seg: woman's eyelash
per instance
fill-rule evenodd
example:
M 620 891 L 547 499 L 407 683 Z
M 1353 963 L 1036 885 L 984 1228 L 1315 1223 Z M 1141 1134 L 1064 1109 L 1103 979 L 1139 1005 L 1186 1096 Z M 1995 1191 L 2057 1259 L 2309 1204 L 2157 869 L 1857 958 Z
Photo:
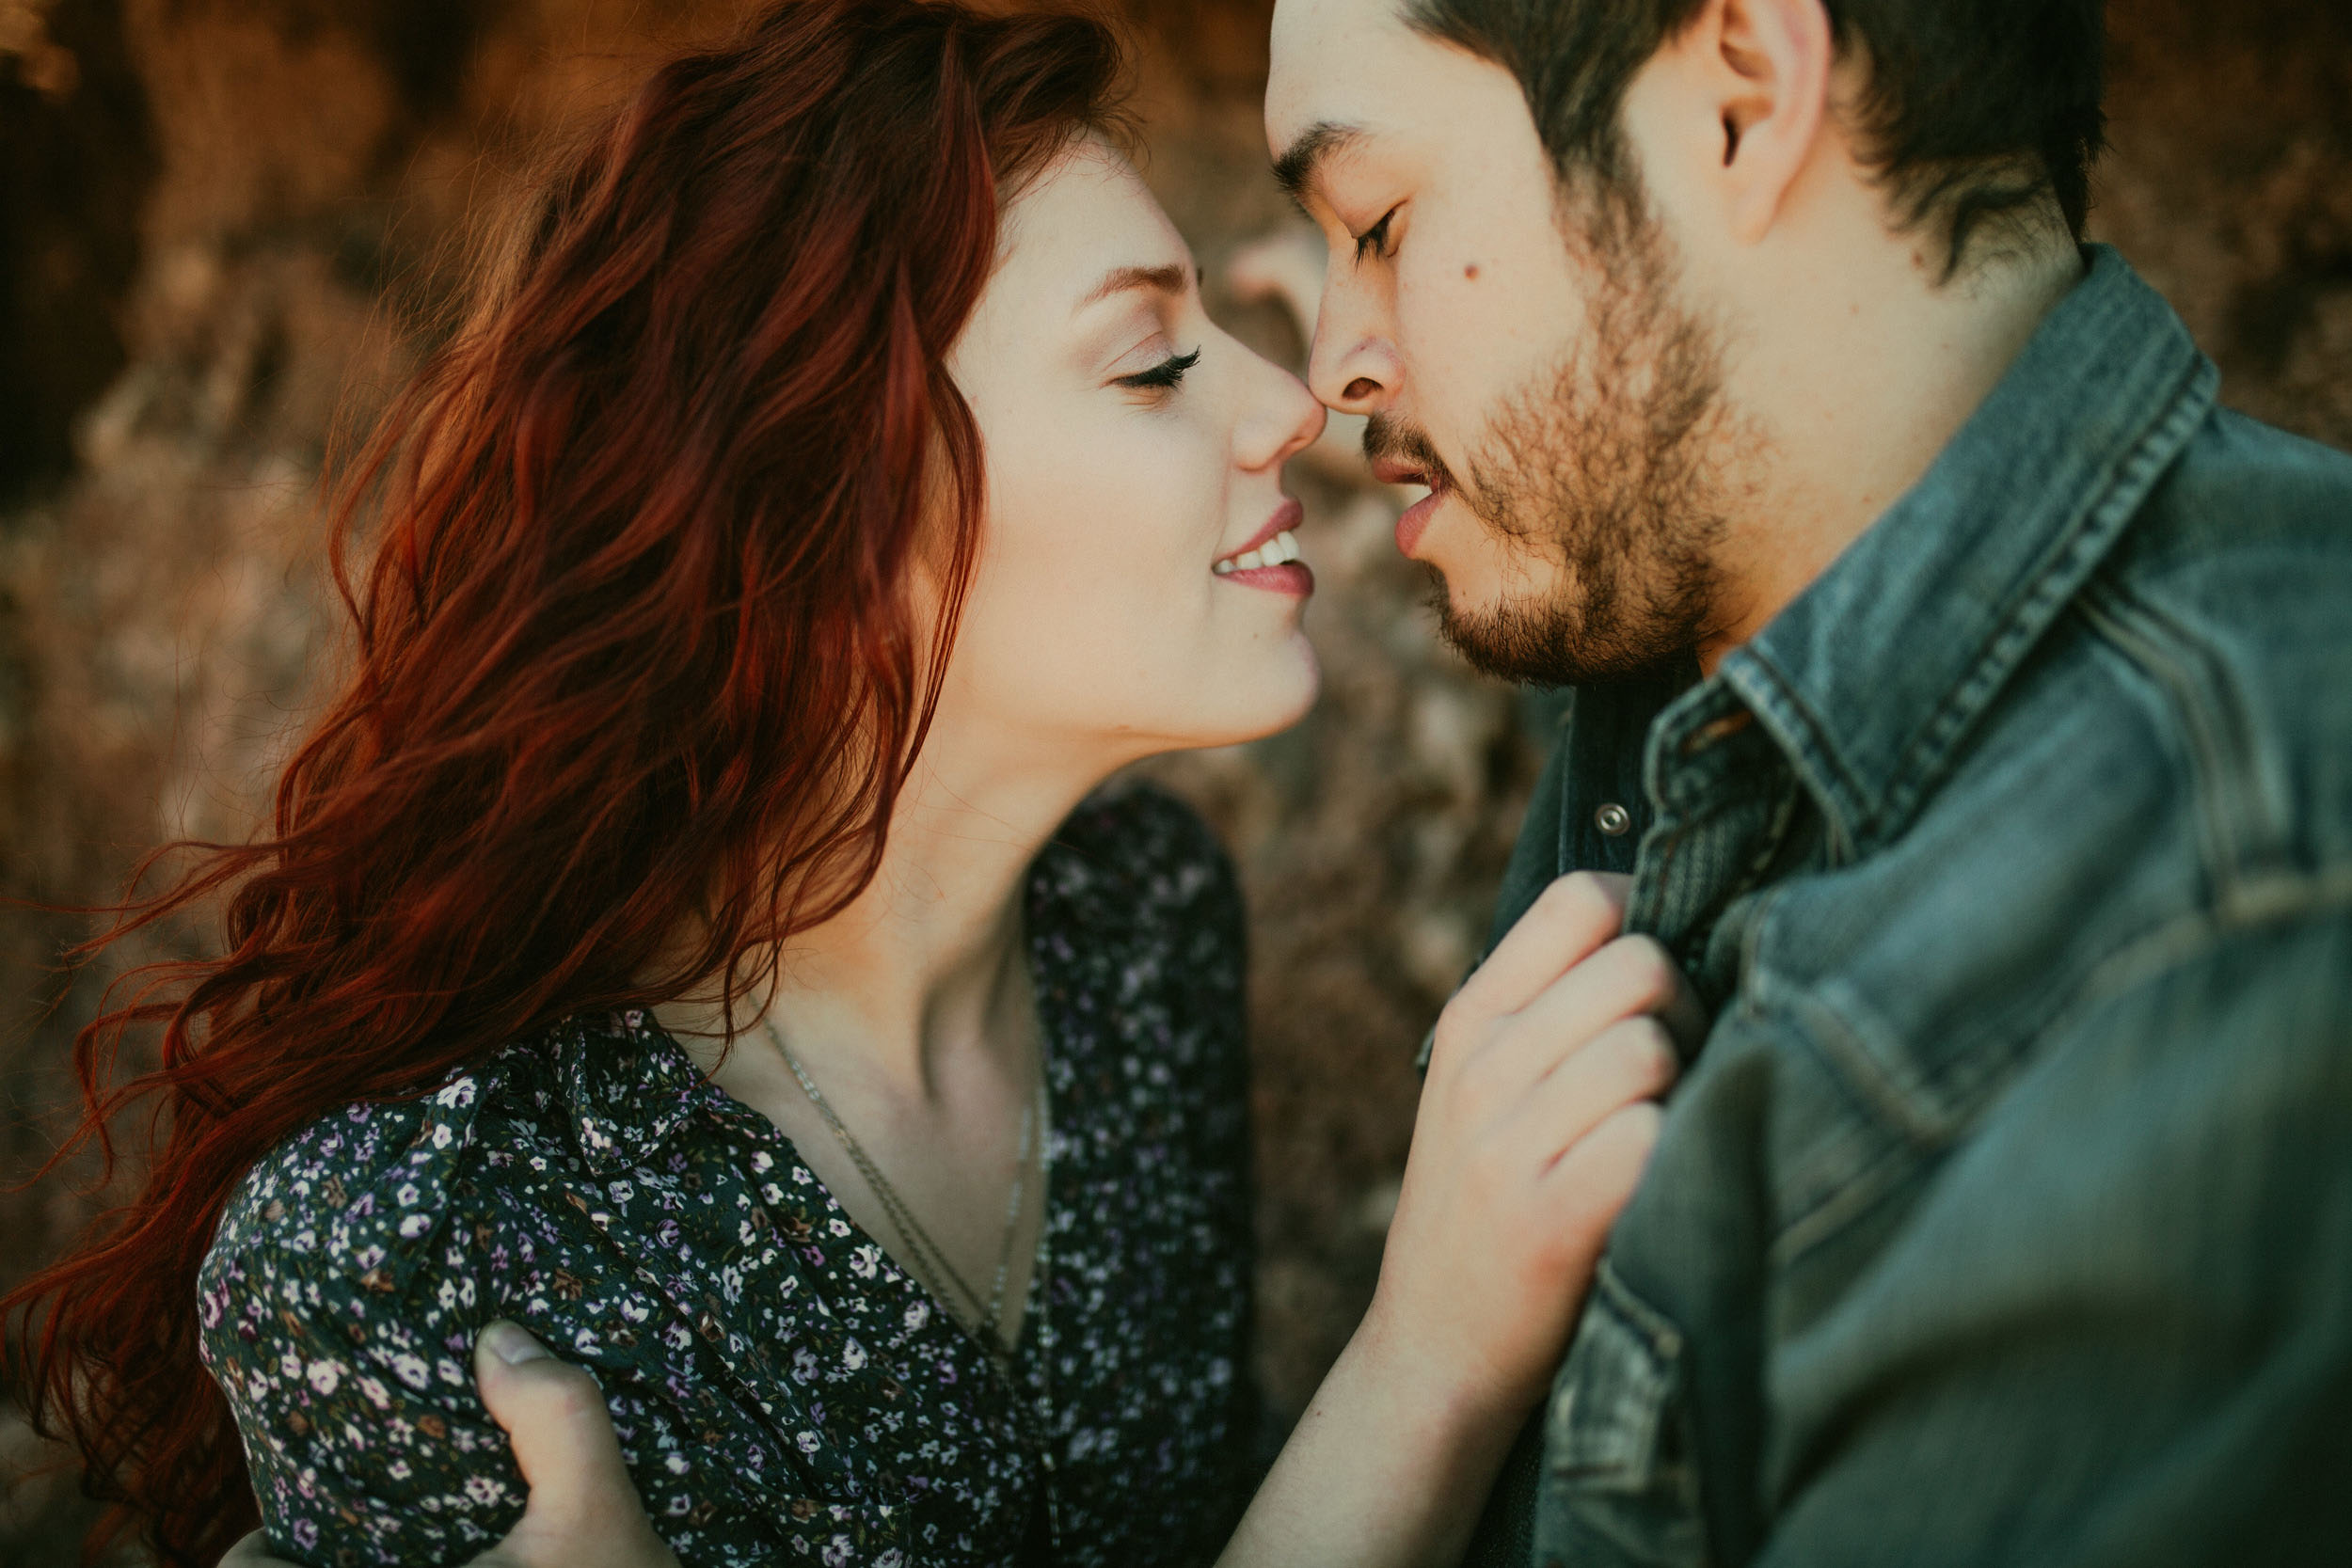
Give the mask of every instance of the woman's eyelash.
M 1130 388 L 1146 390 L 1173 388 L 1181 382 L 1184 376 L 1200 358 L 1200 351 L 1197 349 L 1190 354 L 1172 356 L 1146 371 L 1116 379 L 1116 384 Z
M 1397 209 L 1392 207 L 1375 224 L 1355 238 L 1357 261 L 1360 262 L 1369 255 L 1385 254 L 1389 230 Z

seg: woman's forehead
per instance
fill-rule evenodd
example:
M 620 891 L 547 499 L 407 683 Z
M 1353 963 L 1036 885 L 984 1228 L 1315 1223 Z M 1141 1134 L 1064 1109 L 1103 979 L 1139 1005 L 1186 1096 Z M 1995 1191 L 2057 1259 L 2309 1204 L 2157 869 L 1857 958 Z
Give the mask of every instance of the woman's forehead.
M 1073 318 L 1129 282 L 1157 283 L 1159 275 L 1173 272 L 1188 277 L 1193 265 L 1183 239 L 1127 158 L 1102 141 L 1090 137 L 1079 140 L 1039 173 L 1006 213 L 1004 255 L 992 293 L 1000 286 L 1023 296 L 1025 304 Z

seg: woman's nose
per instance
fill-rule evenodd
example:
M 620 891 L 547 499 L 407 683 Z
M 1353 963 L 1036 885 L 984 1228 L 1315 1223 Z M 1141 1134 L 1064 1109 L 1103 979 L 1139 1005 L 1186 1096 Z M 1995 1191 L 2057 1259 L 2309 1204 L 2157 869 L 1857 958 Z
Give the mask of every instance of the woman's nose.
M 1320 437 L 1328 415 L 1303 381 L 1278 365 L 1261 359 L 1263 370 L 1258 406 L 1242 436 L 1240 457 L 1243 467 L 1252 469 L 1279 466 Z
M 1327 412 L 1303 381 L 1285 371 L 1280 373 L 1291 409 L 1290 435 L 1276 460 L 1282 463 L 1321 437 L 1327 421 Z

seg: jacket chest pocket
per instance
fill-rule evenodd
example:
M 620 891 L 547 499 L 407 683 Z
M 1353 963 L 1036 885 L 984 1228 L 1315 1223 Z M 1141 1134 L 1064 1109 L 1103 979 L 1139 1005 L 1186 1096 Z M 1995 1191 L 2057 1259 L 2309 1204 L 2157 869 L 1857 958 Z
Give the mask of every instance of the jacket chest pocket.
M 1674 1324 L 1630 1291 L 1604 1259 L 1565 1362 L 1555 1379 L 1546 1415 L 1544 1460 L 1538 1493 L 1534 1555 L 1538 1564 L 1593 1568 L 1618 1564 L 1649 1568 L 1700 1568 L 1708 1561 L 1695 1481 L 1679 1431 L 1682 1336 Z

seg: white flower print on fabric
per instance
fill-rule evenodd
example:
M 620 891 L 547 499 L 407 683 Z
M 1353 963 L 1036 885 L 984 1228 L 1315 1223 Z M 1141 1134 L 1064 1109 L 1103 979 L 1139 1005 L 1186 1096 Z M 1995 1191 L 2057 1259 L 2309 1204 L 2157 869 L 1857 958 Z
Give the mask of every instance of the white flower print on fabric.
M 1064 1564 L 1149 1567 L 1211 1561 L 1248 1496 L 1255 1421 L 1248 1338 L 1250 1227 L 1241 904 L 1227 863 L 1197 817 L 1164 796 L 1134 789 L 1083 806 L 1031 870 L 1026 914 L 1054 1114 L 1050 1282 L 1033 1284 L 1010 1385 L 879 1244 L 850 1221 L 774 1127 L 710 1085 L 644 1014 L 571 1020 L 476 1063 L 414 1101 L 356 1104 L 322 1117 L 259 1164 L 224 1216 L 199 1283 L 204 1354 L 238 1420 L 271 1542 L 301 1561 L 387 1565 L 465 1560 L 512 1528 L 527 1491 L 470 1382 L 472 1338 L 491 1317 L 512 1317 L 598 1378 L 646 1512 L 688 1568 L 816 1561 L 898 1568 L 1012 1565 L 1029 1533 L 1043 1481 L 1032 1437 L 1049 1413 Z

